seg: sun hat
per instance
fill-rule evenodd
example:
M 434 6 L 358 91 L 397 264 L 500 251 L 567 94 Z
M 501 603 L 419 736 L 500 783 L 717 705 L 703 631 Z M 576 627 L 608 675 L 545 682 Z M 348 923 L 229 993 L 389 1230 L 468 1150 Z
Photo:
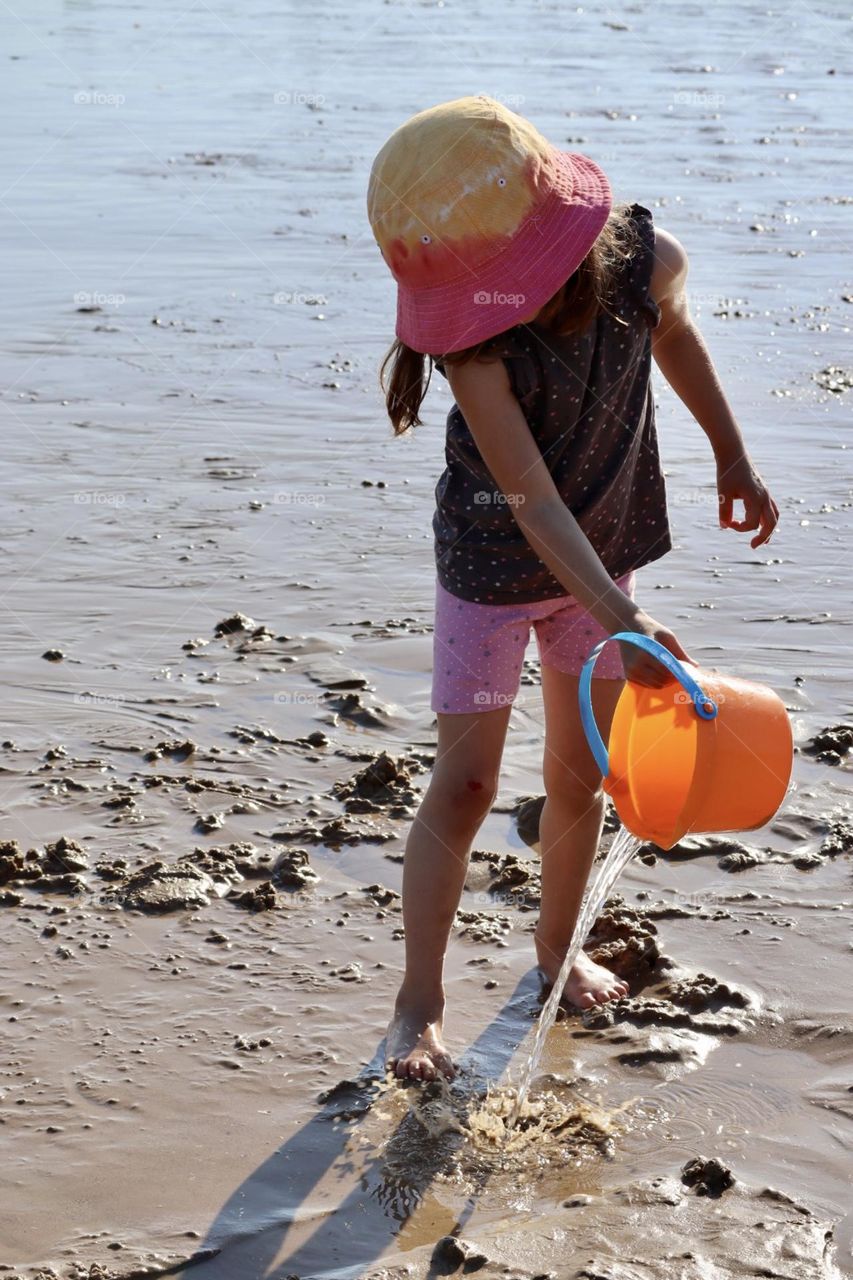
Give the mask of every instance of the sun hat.
M 610 183 L 601 168 L 585 155 L 557 150 L 528 120 L 482 93 L 443 103 L 413 115 L 392 133 L 372 163 L 367 196 L 368 216 L 376 242 L 398 285 L 396 336 L 420 353 L 449 354 L 499 334 L 544 305 L 577 268 L 601 232 L 613 204 Z

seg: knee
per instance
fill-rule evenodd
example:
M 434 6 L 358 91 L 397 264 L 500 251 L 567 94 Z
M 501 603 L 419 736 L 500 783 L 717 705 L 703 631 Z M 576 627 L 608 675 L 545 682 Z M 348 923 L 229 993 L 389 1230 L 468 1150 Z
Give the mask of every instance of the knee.
M 543 778 L 546 794 L 550 801 L 571 807 L 573 811 L 585 811 L 592 807 L 603 803 L 604 796 L 602 776 L 595 770 L 575 769 L 568 764 L 547 755 L 543 765 Z
M 464 824 L 481 821 L 489 812 L 497 796 L 498 779 L 489 772 L 473 769 L 454 771 L 452 776 L 443 773 L 434 775 L 430 788 L 430 793 L 440 806 L 441 812 L 450 820 Z

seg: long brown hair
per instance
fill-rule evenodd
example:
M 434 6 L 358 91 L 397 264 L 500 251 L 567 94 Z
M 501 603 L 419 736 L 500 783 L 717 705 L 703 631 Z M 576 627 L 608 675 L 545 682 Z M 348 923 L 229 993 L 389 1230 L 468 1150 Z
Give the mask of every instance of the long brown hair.
M 589 252 L 578 267 L 537 314 L 537 323 L 560 335 L 583 331 L 601 311 L 609 311 L 608 304 L 622 264 L 632 256 L 639 242 L 628 202 L 613 206 L 605 225 Z M 401 435 L 411 427 L 423 424 L 419 412 L 431 379 L 433 366 L 438 360 L 442 365 L 459 364 L 484 357 L 491 338 L 455 353 L 423 355 L 396 339 L 386 354 L 380 368 L 379 379 L 395 435 Z

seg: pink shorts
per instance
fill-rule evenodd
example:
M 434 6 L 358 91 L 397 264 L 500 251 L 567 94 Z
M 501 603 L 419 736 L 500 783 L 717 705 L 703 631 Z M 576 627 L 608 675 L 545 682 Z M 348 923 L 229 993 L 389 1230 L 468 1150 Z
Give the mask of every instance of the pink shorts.
M 432 710 L 439 713 L 468 713 L 493 710 L 512 703 L 517 695 L 531 623 L 534 627 L 541 665 L 577 676 L 592 648 L 609 634 L 570 594 L 522 605 L 486 605 L 461 599 L 446 591 L 437 579 L 433 655 Z M 618 643 L 604 647 L 595 667 L 595 678 L 625 679 Z M 622 591 L 633 599 L 634 575 L 633 571 L 615 580 Z

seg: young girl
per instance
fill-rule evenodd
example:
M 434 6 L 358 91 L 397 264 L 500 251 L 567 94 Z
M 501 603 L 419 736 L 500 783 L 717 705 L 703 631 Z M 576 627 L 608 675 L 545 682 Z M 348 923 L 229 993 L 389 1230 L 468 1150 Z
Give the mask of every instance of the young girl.
M 634 571 L 671 550 L 650 380 L 651 357 L 709 438 L 716 460 L 720 527 L 756 532 L 752 547 L 768 541 L 779 512 L 752 463 L 700 333 L 690 317 L 685 290 L 687 256 L 676 238 L 653 225 L 651 212 L 639 204 L 614 206 L 606 174 L 586 156 L 558 151 L 525 120 L 484 94 L 442 104 L 413 116 L 392 134 L 374 161 L 367 197 L 373 234 L 398 286 L 396 336 L 380 374 L 395 434 L 416 425 L 433 364 L 447 379 L 456 400 L 447 420 L 446 468 L 438 482 L 433 522 L 437 570 L 432 703 L 438 738 L 435 768 L 407 840 L 403 880 L 406 969 L 388 1032 L 386 1061 L 398 1077 L 428 1080 L 455 1072 L 442 1036 L 444 956 L 464 882 L 471 843 L 495 798 L 506 731 L 532 623 L 540 655 L 545 724 L 543 779 L 546 798 L 540 821 L 541 909 L 534 942 L 544 980 L 554 982 L 567 949 L 601 833 L 604 811 L 602 780 L 585 740 L 578 712 L 578 673 L 594 644 L 620 630 L 640 631 L 689 661 L 675 635 L 634 603 Z M 603 650 L 593 682 L 595 712 L 604 737 L 625 678 L 660 687 L 668 678 L 662 667 L 636 647 L 614 643 Z M 565 1001 L 583 1009 L 627 994 L 628 986 L 581 951 L 565 989 Z M 744 501 L 744 519 L 732 518 L 736 499 Z

